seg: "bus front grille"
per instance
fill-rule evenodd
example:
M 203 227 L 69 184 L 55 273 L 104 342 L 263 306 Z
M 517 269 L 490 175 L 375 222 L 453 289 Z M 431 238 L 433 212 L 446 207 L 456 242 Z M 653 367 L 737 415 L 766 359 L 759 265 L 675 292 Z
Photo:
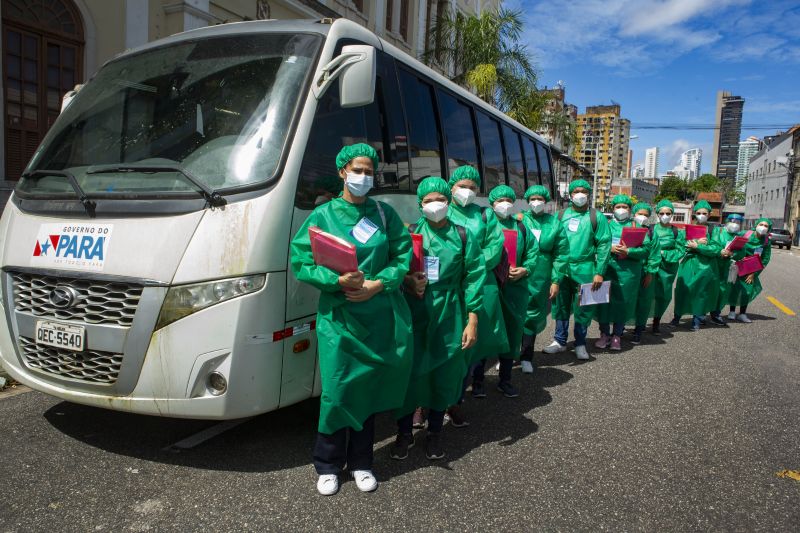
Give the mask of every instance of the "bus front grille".
M 24 337 L 19 337 L 19 344 L 23 358 L 28 367 L 56 376 L 76 379 L 87 382 L 110 385 L 116 383 L 123 360 L 123 355 L 104 351 L 88 350 L 81 352 L 74 352 L 69 350 L 41 345 L 37 345 L 34 340 Z
M 10 272 L 13 282 L 13 290 L 14 304 L 16 311 L 27 313 L 37 316 L 65 320 L 81 321 L 90 324 L 123 326 L 130 328 L 143 291 L 143 285 L 121 282 L 48 276 L 19 272 Z M 77 296 L 71 306 L 64 308 L 56 307 L 50 298 L 55 288 L 72 288 Z

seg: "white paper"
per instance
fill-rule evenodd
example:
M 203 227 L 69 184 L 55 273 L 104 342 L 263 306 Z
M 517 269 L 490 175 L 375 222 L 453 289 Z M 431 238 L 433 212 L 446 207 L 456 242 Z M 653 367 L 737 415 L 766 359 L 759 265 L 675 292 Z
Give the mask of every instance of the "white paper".
M 612 235 L 612 245 L 619 245 L 621 241 L 621 237 L 613 237 Z
M 359 243 L 365 244 L 378 229 L 378 227 L 370 220 L 365 217 L 355 226 L 351 232 L 351 234 Z
M 573 218 L 568 221 L 567 225 L 567 229 L 571 232 L 575 232 L 577 231 L 580 224 L 580 219 L 578 218 Z
M 537 242 L 540 241 L 541 231 L 540 229 L 532 229 L 532 232 Z
M 595 291 L 592 291 L 592 283 L 582 284 L 580 291 L 580 306 L 604 304 L 609 303 L 610 299 L 610 281 L 604 281 L 599 289 Z
M 438 282 L 439 278 L 440 262 L 438 257 L 434 256 L 424 256 L 424 264 L 425 274 L 429 282 Z

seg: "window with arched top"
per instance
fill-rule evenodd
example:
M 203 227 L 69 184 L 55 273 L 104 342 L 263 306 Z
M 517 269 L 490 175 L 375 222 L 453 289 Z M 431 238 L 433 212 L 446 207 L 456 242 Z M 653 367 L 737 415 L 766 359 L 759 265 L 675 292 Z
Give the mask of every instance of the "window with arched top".
M 38 145 L 59 114 L 63 95 L 83 79 L 82 64 L 84 40 L 83 24 L 79 11 L 71 0 L 2 0 L 3 68 L 5 148 L 5 179 L 17 180 Z

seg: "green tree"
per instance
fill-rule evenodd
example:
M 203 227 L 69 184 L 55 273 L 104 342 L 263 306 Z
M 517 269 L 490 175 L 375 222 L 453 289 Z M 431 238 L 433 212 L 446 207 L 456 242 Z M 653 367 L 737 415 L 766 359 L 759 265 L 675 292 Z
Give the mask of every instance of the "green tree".
M 690 185 L 686 180 L 676 176 L 670 176 L 663 179 L 661 182 L 658 193 L 653 201 L 657 202 L 665 198 L 671 201 L 686 201 L 689 197 L 691 193 L 690 189 Z
M 721 190 L 723 183 L 719 178 L 712 174 L 707 174 L 702 175 L 694 180 L 690 184 L 690 192 L 695 194 L 703 192 L 724 192 Z

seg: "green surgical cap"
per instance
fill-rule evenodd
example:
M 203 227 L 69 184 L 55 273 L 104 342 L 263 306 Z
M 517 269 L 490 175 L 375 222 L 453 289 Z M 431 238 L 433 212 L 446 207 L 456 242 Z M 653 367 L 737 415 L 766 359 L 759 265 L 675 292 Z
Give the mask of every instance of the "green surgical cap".
M 577 179 L 579 180 L 572 181 L 569 186 L 569 192 L 570 194 L 577 188 L 581 187 L 591 191 L 592 189 L 591 185 L 587 181 L 582 179 Z
M 451 199 L 451 189 L 447 182 L 443 178 L 436 176 L 432 176 L 426 178 L 421 181 L 417 189 L 417 195 L 420 205 L 425 196 L 434 192 L 442 194 L 447 197 L 448 201 Z
M 379 158 L 377 153 L 374 148 L 364 143 L 356 143 L 358 144 L 348 145 L 343 147 L 338 154 L 336 158 L 336 162 L 337 170 L 341 170 L 354 159 L 360 157 L 367 157 L 371 159 L 373 164 L 373 169 L 377 171 L 379 162 Z
M 671 201 L 670 200 L 665 198 L 666 199 L 662 199 L 657 205 L 655 210 L 659 211 L 663 208 L 666 207 L 671 210 L 670 211 L 674 213 L 674 207 Z
M 491 205 L 500 198 L 509 198 L 513 201 L 516 200 L 516 196 L 514 190 L 510 187 L 506 185 L 498 185 L 491 190 L 489 196 L 489 201 Z
M 632 211 L 634 214 L 641 210 L 646 210 L 648 214 L 648 215 L 652 214 L 652 208 L 649 203 L 645 202 L 640 202 L 636 204 L 633 207 Z
M 693 208 L 693 212 L 695 213 L 700 209 L 705 209 L 709 211 L 709 213 L 710 213 L 712 209 L 710 204 L 705 200 L 701 200 L 697 202 L 696 203 Z
M 618 194 L 613 197 L 611 204 L 614 206 L 618 204 L 627 204 L 630 208 L 633 204 L 632 199 L 628 195 L 622 194 Z
M 533 185 L 526 190 L 524 197 L 526 201 L 532 196 L 541 196 L 545 198 L 545 201 L 550 201 L 551 197 L 549 192 L 545 186 L 539 185 Z
M 771 231 L 773 227 L 773 223 L 771 219 L 770 218 L 762 217 L 757 220 L 754 227 L 759 225 L 762 222 L 766 222 L 768 225 L 769 230 Z
M 448 184 L 452 187 L 459 181 L 467 179 L 473 181 L 480 186 L 481 184 L 481 178 L 477 169 L 468 165 L 464 165 L 455 169 L 452 173 Z

